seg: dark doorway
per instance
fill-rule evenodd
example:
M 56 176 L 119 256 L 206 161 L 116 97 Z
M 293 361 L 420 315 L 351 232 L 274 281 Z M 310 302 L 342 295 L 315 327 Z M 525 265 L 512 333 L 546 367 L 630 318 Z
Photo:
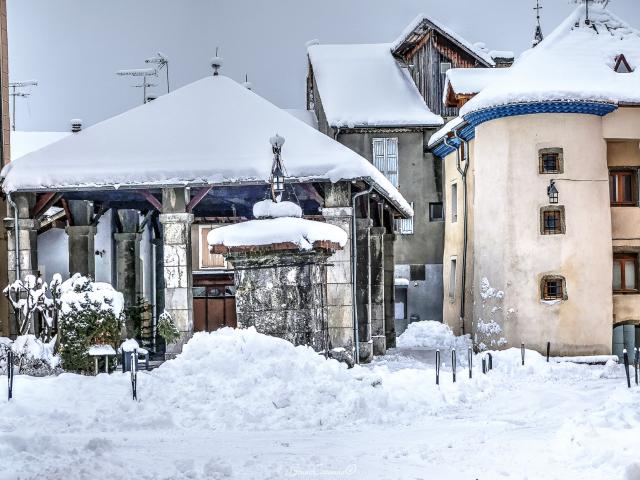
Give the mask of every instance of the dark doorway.
M 214 331 L 225 326 L 235 328 L 237 327 L 235 296 L 235 289 L 233 275 L 198 275 L 194 276 L 193 299 L 194 331 Z

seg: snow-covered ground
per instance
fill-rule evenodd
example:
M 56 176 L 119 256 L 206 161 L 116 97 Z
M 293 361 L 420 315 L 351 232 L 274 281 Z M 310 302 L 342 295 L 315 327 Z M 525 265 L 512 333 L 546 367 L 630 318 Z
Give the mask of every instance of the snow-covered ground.
M 526 366 L 522 367 L 518 349 L 494 354 L 494 370 L 483 376 L 479 357 L 474 358 L 473 380 L 466 369 L 458 370 L 458 382 L 453 385 L 449 366 L 442 369 L 441 386 L 436 386 L 432 349 L 413 346 L 397 349 L 370 365 L 350 370 L 307 349 L 249 331 L 224 329 L 213 334 L 196 334 L 181 356 L 151 372 L 139 372 L 138 403 L 131 400 L 129 375 L 117 374 L 86 377 L 69 374 L 44 378 L 16 376 L 13 401 L 0 400 L 0 479 L 97 479 L 120 478 L 155 479 L 281 479 L 285 478 L 378 479 L 604 479 L 640 480 L 640 458 L 636 447 L 640 429 L 640 388 L 627 389 L 622 367 L 614 364 L 594 366 L 546 362 L 538 353 L 526 351 Z

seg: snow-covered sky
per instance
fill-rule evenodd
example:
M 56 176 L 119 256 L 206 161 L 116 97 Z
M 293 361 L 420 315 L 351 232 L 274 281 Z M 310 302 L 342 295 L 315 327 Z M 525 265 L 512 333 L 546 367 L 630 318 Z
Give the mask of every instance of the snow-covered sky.
M 535 0 L 296 0 L 8 0 L 11 81 L 37 79 L 39 83 L 28 100 L 18 99 L 17 128 L 23 130 L 67 130 L 71 118 L 83 118 L 87 126 L 140 104 L 142 96 L 140 89 L 131 87 L 135 80 L 114 75 L 118 69 L 145 67 L 144 59 L 159 51 L 170 57 L 171 88 L 179 87 L 210 74 L 209 61 L 218 45 L 225 60 L 222 73 L 240 81 L 247 73 L 256 92 L 282 107 L 305 108 L 306 41 L 317 38 L 323 43 L 364 43 L 393 41 L 407 24 L 421 11 L 432 15 L 472 42 L 484 41 L 490 49 L 521 51 L 528 48 L 533 34 Z M 548 33 L 576 7 L 570 0 L 541 0 L 543 30 Z M 640 0 L 612 0 L 610 8 L 634 26 L 640 27 Z M 166 88 L 162 77 L 157 80 L 159 93 Z

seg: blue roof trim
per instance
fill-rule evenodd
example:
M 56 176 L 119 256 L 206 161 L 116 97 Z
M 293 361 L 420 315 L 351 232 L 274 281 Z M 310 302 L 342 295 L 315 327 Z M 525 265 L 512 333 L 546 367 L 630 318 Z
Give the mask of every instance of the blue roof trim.
M 604 116 L 612 112 L 617 109 L 617 105 L 609 103 L 596 102 L 554 101 L 549 102 L 521 103 L 511 104 L 488 108 L 467 114 L 463 117 L 468 123 L 474 127 L 491 120 L 508 117 L 544 113 L 567 113 L 588 114 L 600 116 Z
M 444 158 L 455 151 L 456 149 L 448 145 L 444 142 L 439 143 L 436 147 L 432 149 L 433 154 L 441 158 Z M 448 141 L 448 143 L 459 147 L 461 142 L 457 139 L 453 138 Z
M 483 123 L 500 118 L 543 113 L 568 113 L 587 114 L 600 116 L 604 116 L 614 111 L 618 108 L 615 104 L 599 102 L 553 101 L 547 102 L 518 103 L 488 108 L 470 113 L 463 117 L 466 123 L 458 132 L 459 137 L 467 141 L 472 140 L 475 136 L 475 127 Z M 448 146 L 442 141 L 431 149 L 433 154 L 443 158 L 451 153 L 455 150 Z M 458 141 L 454 140 L 450 143 L 458 144 Z

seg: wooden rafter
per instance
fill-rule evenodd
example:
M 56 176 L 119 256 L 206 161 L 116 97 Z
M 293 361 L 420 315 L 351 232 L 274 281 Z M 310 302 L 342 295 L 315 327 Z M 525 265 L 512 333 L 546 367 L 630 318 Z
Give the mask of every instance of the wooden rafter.
M 186 208 L 186 212 L 191 213 L 194 208 L 198 205 L 211 190 L 214 187 L 210 186 L 209 187 L 205 187 L 199 190 L 190 201 Z
M 73 220 L 69 206 L 67 201 L 63 198 L 60 200 L 65 213 L 67 218 L 67 222 L 68 226 L 73 226 Z
M 146 190 L 139 190 L 138 193 L 142 196 L 156 209 L 160 212 L 162 212 L 162 203 L 148 191 Z
M 63 194 L 54 192 L 50 192 L 42 195 L 34 207 L 32 213 L 32 217 L 35 219 L 40 219 L 48 209 L 58 201 L 59 201 Z

